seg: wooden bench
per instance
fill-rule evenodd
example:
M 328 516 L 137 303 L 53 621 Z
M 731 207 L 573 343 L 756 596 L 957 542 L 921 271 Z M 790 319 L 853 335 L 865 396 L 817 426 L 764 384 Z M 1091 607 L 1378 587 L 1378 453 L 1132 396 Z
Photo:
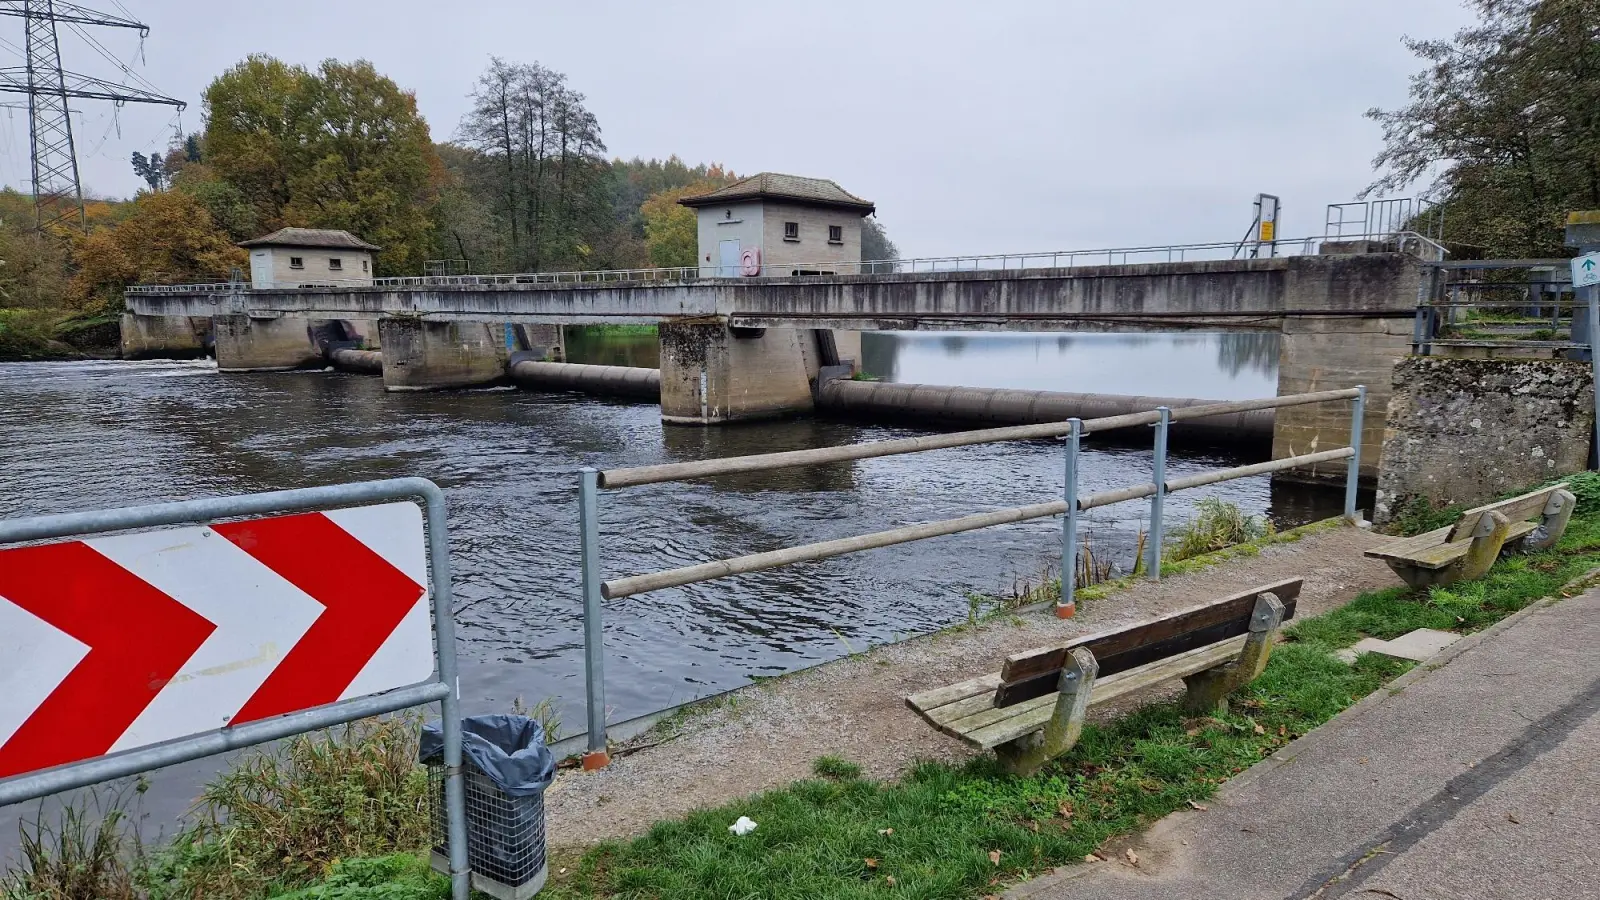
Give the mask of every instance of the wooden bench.
M 1027 775 L 1076 744 L 1088 706 L 1113 700 L 1171 678 L 1184 677 L 1187 687 L 1186 708 L 1198 715 L 1213 715 L 1226 710 L 1228 694 L 1258 676 L 1267 663 L 1279 626 L 1293 615 L 1303 582 L 1297 578 L 1269 584 L 1145 623 L 1078 638 L 1063 645 L 1027 651 L 1007 657 L 1000 672 L 907 697 L 907 705 L 936 728 L 975 747 L 995 751 L 1007 770 Z
M 1398 539 L 1366 551 L 1365 556 L 1385 561 L 1396 574 L 1415 588 L 1480 578 L 1487 573 L 1505 547 L 1512 544 L 1527 552 L 1552 547 L 1566 529 L 1577 500 L 1564 482 L 1510 499 L 1468 510 L 1456 524 L 1411 537 Z

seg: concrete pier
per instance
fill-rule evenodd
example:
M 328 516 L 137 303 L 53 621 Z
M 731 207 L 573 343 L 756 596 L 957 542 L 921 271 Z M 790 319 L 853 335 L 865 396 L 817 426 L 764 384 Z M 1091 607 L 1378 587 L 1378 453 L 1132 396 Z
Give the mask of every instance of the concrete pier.
M 806 414 L 814 409 L 811 381 L 820 365 L 811 331 L 792 328 L 737 329 L 714 321 L 705 323 L 662 323 L 659 327 L 661 350 L 661 409 L 663 421 L 672 424 L 705 425 Z
M 388 317 L 378 320 L 382 348 L 384 385 L 388 391 L 418 391 L 468 387 L 500 383 L 506 379 L 507 352 L 504 326 L 456 321 L 436 322 L 413 318 Z
M 161 359 L 195 358 L 205 356 L 210 346 L 211 316 L 152 316 L 124 313 L 121 318 L 120 331 L 121 356 L 125 359 Z
M 240 314 L 214 316 L 215 346 L 219 371 L 227 372 L 284 371 L 305 368 L 320 368 L 326 365 L 323 349 L 317 343 L 313 333 L 326 322 L 319 320 L 288 317 L 274 318 L 260 318 Z

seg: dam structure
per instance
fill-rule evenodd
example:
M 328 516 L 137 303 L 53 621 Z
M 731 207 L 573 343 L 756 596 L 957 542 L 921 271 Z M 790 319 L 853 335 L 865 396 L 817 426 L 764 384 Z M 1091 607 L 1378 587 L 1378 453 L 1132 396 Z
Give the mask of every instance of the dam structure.
M 126 293 L 125 340 L 147 350 L 171 333 L 192 347 L 197 322 L 210 320 L 220 369 L 238 371 L 326 366 L 326 347 L 343 340 L 381 349 L 384 384 L 393 391 L 467 387 L 506 380 L 513 352 L 560 359 L 560 325 L 656 324 L 660 342 L 659 402 L 665 422 L 710 425 L 811 412 L 817 408 L 817 379 L 824 366 L 858 366 L 861 330 L 1113 331 L 1251 331 L 1280 333 L 1278 395 L 1367 385 L 1377 410 L 1387 403 L 1393 366 L 1409 352 L 1416 306 L 1431 277 L 1430 255 L 1409 242 L 1325 242 L 1305 255 L 1039 268 L 1038 257 L 996 258 L 997 268 L 918 271 L 917 260 L 895 262 L 899 271 L 820 274 L 704 277 L 699 269 L 577 273 L 570 276 L 467 276 L 379 279 L 365 285 L 259 289 L 246 284 L 134 287 Z M 1273 424 L 1273 458 L 1298 455 L 1337 441 L 1348 426 L 1344 416 L 1312 406 L 1284 409 Z M 1382 416 L 1368 418 L 1365 445 L 1382 446 Z M 1366 455 L 1362 471 L 1375 477 L 1377 454 Z

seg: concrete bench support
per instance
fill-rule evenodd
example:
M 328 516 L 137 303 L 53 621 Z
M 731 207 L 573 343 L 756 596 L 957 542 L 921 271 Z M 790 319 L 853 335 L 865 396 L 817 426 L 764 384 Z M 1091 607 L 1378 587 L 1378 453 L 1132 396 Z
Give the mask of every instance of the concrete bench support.
M 1050 760 L 1064 753 L 1076 744 L 1081 734 L 1099 667 L 1094 655 L 1088 649 L 1078 648 L 1070 652 L 1066 666 L 1061 671 L 1057 700 L 1053 716 L 1044 728 L 996 747 L 996 755 L 1004 769 L 1017 774 L 1031 774 Z
M 1265 670 L 1284 617 L 1284 605 L 1273 593 L 1263 593 L 1258 597 L 1244 648 L 1238 660 L 1185 677 L 1186 693 L 1184 704 L 1186 710 L 1195 715 L 1217 716 L 1227 713 L 1229 695 L 1255 679 Z
M 507 379 L 506 366 L 508 356 L 504 325 L 448 321 L 436 322 L 413 318 L 386 317 L 379 320 L 378 327 L 383 356 L 384 389 L 392 392 L 437 390 L 497 384 Z

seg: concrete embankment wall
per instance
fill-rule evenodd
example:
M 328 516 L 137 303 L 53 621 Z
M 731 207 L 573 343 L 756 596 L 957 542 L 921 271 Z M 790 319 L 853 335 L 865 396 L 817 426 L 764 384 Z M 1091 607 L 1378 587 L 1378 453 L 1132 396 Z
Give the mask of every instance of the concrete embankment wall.
M 1588 364 L 1561 360 L 1410 358 L 1395 367 L 1373 521 L 1387 522 L 1415 503 L 1425 503 L 1437 508 L 1452 504 L 1475 505 L 1558 476 L 1582 471 L 1587 467 L 1594 416 L 1592 378 Z
M 1163 406 L 1175 409 L 1216 401 L 1194 399 L 1132 396 L 857 381 L 838 379 L 826 383 L 819 392 L 818 409 L 831 413 L 875 420 L 913 421 L 940 424 L 961 424 L 979 427 L 1064 421 L 1071 418 L 1088 419 L 1150 410 Z M 1173 439 L 1213 443 L 1271 443 L 1276 411 L 1268 409 L 1172 423 L 1170 433 Z

